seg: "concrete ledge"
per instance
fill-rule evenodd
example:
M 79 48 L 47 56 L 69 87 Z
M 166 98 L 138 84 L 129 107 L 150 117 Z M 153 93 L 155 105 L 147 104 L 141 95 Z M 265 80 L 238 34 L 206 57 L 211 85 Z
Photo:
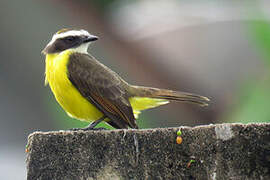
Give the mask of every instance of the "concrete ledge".
M 56 180 L 60 179 L 71 180 L 112 179 L 218 179 L 248 179 L 252 180 L 257 179 L 270 179 L 270 124 L 225 124 L 191 127 L 168 128 L 158 129 L 132 130 L 82 131 L 35 132 L 29 135 L 27 150 L 27 180 Z M 176 143 L 177 132 L 180 128 L 182 132 L 181 136 L 183 140 L 181 144 Z

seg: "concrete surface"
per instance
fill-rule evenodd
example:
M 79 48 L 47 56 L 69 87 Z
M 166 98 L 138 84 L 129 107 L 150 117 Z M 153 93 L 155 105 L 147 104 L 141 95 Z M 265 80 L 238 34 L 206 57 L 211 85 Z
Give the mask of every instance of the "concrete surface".
M 76 131 L 36 132 L 29 135 L 27 150 L 27 180 L 56 180 L 60 179 L 71 180 L 114 179 L 218 179 L 270 179 L 270 124 L 223 124 L 192 127 L 164 128 L 160 129 L 128 130 Z M 183 142 L 179 144 L 176 143 L 177 134 L 175 133 L 181 128 Z

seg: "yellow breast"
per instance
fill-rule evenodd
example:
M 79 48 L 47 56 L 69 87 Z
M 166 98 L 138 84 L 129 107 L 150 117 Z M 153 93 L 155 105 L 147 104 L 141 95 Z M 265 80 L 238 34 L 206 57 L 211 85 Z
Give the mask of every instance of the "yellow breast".
M 69 56 L 73 51 L 67 50 L 57 54 L 46 54 L 46 70 L 45 72 L 46 76 L 45 83 L 49 83 L 52 91 L 57 101 L 67 113 L 69 116 L 85 121 L 93 121 L 98 119 L 102 117 L 104 113 L 102 113 L 86 99 L 82 96 L 69 80 L 67 74 L 68 72 L 67 65 L 69 61 Z

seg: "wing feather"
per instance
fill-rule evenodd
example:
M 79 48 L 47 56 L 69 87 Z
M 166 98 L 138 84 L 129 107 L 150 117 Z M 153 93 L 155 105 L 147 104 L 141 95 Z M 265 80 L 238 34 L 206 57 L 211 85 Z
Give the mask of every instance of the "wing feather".
M 112 121 L 110 124 L 114 125 L 115 128 L 127 128 L 128 126 L 132 128 L 138 128 L 136 124 L 135 119 L 132 108 L 130 104 L 128 94 L 122 83 L 125 83 L 117 74 L 102 64 L 98 62 L 95 58 L 87 54 L 73 53 L 70 57 L 68 65 L 68 74 L 69 78 L 72 83 L 78 90 L 81 94 L 84 97 L 91 103 L 95 105 L 100 111 Z

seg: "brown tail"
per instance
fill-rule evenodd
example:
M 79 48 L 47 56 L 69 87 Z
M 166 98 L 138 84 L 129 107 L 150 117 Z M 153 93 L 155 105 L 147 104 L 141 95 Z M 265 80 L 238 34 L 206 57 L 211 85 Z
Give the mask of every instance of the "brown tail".
M 153 88 L 137 86 L 132 86 L 132 91 L 134 92 L 134 96 L 147 97 L 162 99 L 178 101 L 191 103 L 200 105 L 201 106 L 208 106 L 208 102 L 211 101 L 206 97 L 194 94 L 183 92 L 169 90 L 163 89 Z

